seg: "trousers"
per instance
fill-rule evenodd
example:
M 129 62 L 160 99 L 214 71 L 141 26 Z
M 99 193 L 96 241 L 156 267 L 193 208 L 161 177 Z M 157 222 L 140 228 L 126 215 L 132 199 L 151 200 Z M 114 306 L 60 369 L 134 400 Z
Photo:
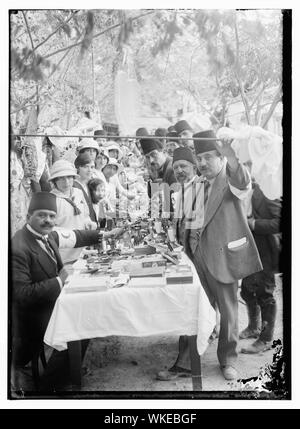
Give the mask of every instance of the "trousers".
M 274 292 L 275 288 L 275 278 L 273 272 L 264 270 L 246 277 L 242 280 L 241 289 L 241 296 L 246 303 L 251 305 L 253 303 L 257 304 L 261 307 L 270 304 L 275 304 Z
M 217 350 L 217 354 L 220 365 L 232 365 L 233 367 L 238 355 L 237 349 L 239 328 L 238 327 L 238 298 L 237 294 L 238 290 L 238 281 L 231 283 L 222 283 L 216 280 L 208 270 L 201 254 L 199 246 L 197 246 L 194 254 L 193 261 L 203 287 L 212 306 L 219 309 L 220 315 L 220 330 Z

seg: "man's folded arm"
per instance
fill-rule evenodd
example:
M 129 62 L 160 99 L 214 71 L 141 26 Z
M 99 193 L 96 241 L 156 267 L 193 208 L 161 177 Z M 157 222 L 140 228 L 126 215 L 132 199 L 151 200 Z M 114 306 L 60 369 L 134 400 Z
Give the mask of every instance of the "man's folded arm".
M 32 279 L 30 270 L 31 262 L 29 257 L 25 254 L 16 250 L 12 255 L 12 265 L 13 287 L 13 299 L 15 299 L 20 306 L 31 306 L 42 305 L 48 303 L 54 303 L 60 293 L 61 289 L 59 282 L 56 277 L 43 280 L 39 282 L 33 282 Z

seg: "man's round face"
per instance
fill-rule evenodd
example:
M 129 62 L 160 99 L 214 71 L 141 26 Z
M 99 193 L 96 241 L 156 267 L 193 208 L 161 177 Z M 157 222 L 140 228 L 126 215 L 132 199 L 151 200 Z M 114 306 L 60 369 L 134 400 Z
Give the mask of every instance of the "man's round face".
M 85 153 L 89 154 L 92 160 L 95 160 L 96 157 L 98 152 L 97 151 L 95 148 L 86 148 L 79 152 L 81 153 Z
M 145 155 L 146 159 L 150 165 L 153 170 L 158 170 L 162 167 L 166 160 L 166 157 L 164 153 L 155 149 L 155 150 L 152 151 Z
M 94 161 L 89 163 L 84 165 L 85 166 L 80 166 L 78 169 L 78 173 L 82 181 L 87 182 L 91 179 L 94 171 L 95 165 Z
M 173 163 L 173 168 L 175 177 L 177 181 L 181 184 L 188 183 L 195 175 L 195 165 L 190 162 L 186 160 L 178 160 Z
M 169 156 L 173 156 L 174 150 L 179 147 L 179 144 L 177 142 L 173 141 L 167 141 L 166 144 L 166 150 Z
M 216 150 L 211 150 L 213 151 L 202 152 L 204 153 L 197 154 L 197 162 L 198 168 L 201 174 L 202 175 L 208 179 L 212 179 L 218 175 L 223 165 L 223 158 L 221 158 Z
M 109 149 L 108 152 L 110 158 L 113 158 L 118 159 L 119 151 L 116 149 Z
M 55 224 L 56 216 L 56 212 L 55 212 L 51 210 L 42 209 L 40 210 L 35 210 L 32 214 L 28 214 L 28 223 L 36 232 L 40 234 L 45 235 L 49 234 L 52 230 Z
M 55 180 L 55 184 L 58 190 L 63 193 L 68 194 L 70 193 L 72 186 L 73 188 L 74 177 L 72 176 L 64 176 L 56 179 Z
M 193 132 L 189 130 L 183 130 L 179 135 L 181 139 L 180 140 L 180 141 L 183 146 L 192 148 L 194 147 L 193 142 L 193 140 L 191 139 L 193 135 Z

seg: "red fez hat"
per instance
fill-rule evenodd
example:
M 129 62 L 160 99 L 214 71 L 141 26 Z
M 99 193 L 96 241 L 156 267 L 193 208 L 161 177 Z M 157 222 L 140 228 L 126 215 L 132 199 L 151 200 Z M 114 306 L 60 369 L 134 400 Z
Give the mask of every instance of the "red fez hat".
M 36 210 L 49 210 L 54 211 L 56 214 L 57 212 L 56 196 L 50 192 L 42 191 L 41 192 L 37 192 L 33 194 L 28 208 L 28 213 L 32 213 Z
M 161 142 L 157 139 L 149 139 L 145 138 L 147 139 L 141 139 L 140 142 L 143 152 L 144 156 L 154 150 L 159 150 L 160 152 L 163 148 L 163 146 Z
M 176 131 L 172 131 L 172 132 L 167 133 L 167 137 L 173 137 L 178 138 L 179 136 Z M 178 140 L 174 140 L 174 141 L 178 143 Z M 172 141 L 172 139 L 167 140 L 170 141 Z
M 204 139 L 216 138 L 216 136 L 213 130 L 205 130 L 207 131 L 202 131 L 197 133 L 193 135 L 195 152 L 196 154 L 214 150 L 218 150 L 218 148 L 215 141 L 211 140 L 206 140 Z M 196 138 L 200 138 L 204 140 L 199 140 Z
M 167 130 L 164 128 L 157 128 L 155 131 L 155 136 L 161 137 L 165 137 L 167 134 Z
M 190 162 L 195 165 L 196 165 L 196 161 L 194 156 L 192 152 L 189 148 L 185 147 L 178 147 L 180 148 L 176 148 L 173 153 L 173 165 L 175 161 L 181 160 L 185 160 Z
M 136 131 L 136 137 L 141 136 L 148 136 L 149 134 L 149 133 L 146 128 L 138 128 Z
M 179 134 L 184 131 L 186 130 L 193 131 L 191 127 L 188 123 L 188 122 L 184 120 L 180 120 L 174 125 L 175 131 Z

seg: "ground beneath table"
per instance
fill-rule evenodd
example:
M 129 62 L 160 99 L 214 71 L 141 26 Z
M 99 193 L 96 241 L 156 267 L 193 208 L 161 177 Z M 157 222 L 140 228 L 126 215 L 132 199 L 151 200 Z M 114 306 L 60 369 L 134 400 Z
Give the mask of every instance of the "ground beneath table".
M 191 378 L 182 378 L 168 382 L 163 382 L 156 379 L 156 373 L 161 370 L 169 368 L 175 361 L 178 349 L 178 336 L 154 336 L 138 338 L 132 337 L 120 337 L 114 336 L 104 338 L 92 339 L 86 354 L 83 366 L 82 390 L 88 399 L 90 394 L 99 397 L 105 397 L 109 392 L 113 392 L 113 397 L 120 395 L 120 399 L 125 396 L 130 397 L 139 397 L 135 392 L 149 392 L 153 399 L 159 399 L 162 395 L 169 395 L 182 392 L 190 392 L 192 388 Z M 231 382 L 225 380 L 220 372 L 216 354 L 217 338 L 209 346 L 202 358 L 203 391 L 207 393 L 208 397 L 218 397 L 217 392 L 241 392 L 248 389 L 243 381 Z M 237 369 L 239 373 L 239 378 L 243 380 L 258 376 L 267 366 L 272 364 L 273 356 L 276 350 L 272 349 L 266 352 L 255 355 L 239 354 Z M 276 296 L 278 307 L 274 339 L 282 341 L 283 332 L 282 289 L 281 280 L 277 278 Z M 243 300 L 239 297 L 239 325 L 241 330 L 247 326 L 247 316 L 246 307 Z M 24 391 L 33 389 L 30 371 L 23 375 Z M 243 347 L 254 341 L 253 339 L 240 341 L 239 348 Z M 66 386 L 66 392 L 71 390 L 70 386 Z
M 175 361 L 178 350 L 178 336 L 152 336 L 143 338 L 123 337 L 111 337 L 92 340 L 89 347 L 84 363 L 87 373 L 83 378 L 82 391 L 100 391 L 130 392 L 192 391 L 192 383 L 190 378 L 182 378 L 168 382 L 156 381 L 156 373 L 160 370 L 169 368 Z M 224 379 L 218 365 L 216 352 L 217 346 L 217 338 L 209 346 L 202 358 L 203 391 L 233 391 L 245 389 L 245 382 L 229 382 Z M 275 350 L 273 349 L 256 355 L 239 354 L 237 368 L 240 379 L 247 379 L 258 376 L 266 366 L 271 364 Z M 278 281 L 276 296 L 278 307 L 274 339 L 282 339 L 282 293 L 281 282 Z M 240 297 L 239 302 L 239 319 L 240 331 L 247 326 L 247 316 L 246 307 Z M 254 341 L 254 339 L 240 341 L 239 348 L 243 347 Z

